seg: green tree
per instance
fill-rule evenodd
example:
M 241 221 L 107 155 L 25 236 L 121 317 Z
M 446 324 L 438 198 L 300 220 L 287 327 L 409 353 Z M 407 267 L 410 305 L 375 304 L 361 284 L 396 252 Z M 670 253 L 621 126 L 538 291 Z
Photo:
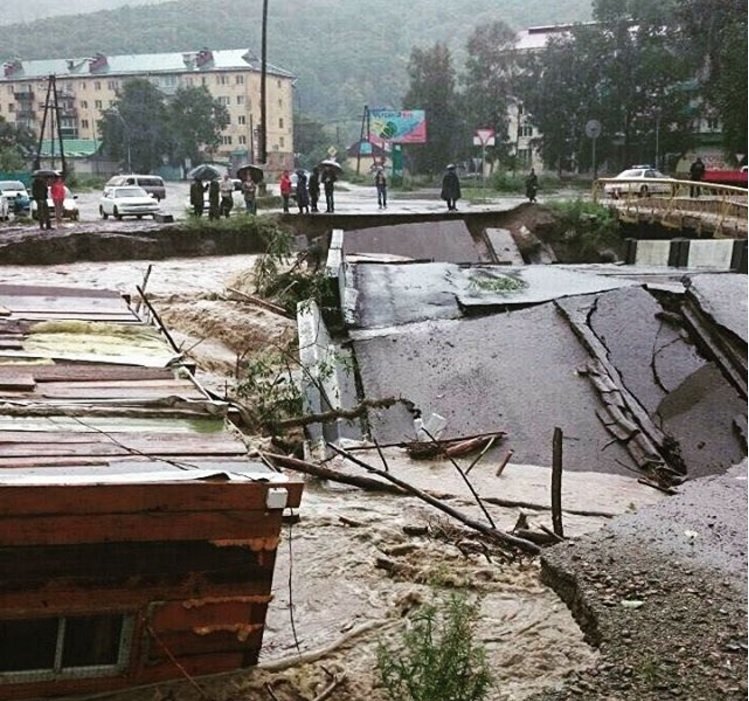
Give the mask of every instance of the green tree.
M 445 44 L 438 42 L 432 48 L 423 49 L 416 47 L 412 49 L 408 67 L 410 86 L 403 100 L 403 109 L 422 109 L 426 111 L 427 129 L 427 144 L 408 145 L 406 152 L 412 169 L 416 172 L 435 174 L 441 172 L 447 163 L 455 158 L 460 136 L 460 122 L 457 103 L 456 76 L 450 51 Z
M 0 170 L 20 170 L 24 168 L 26 161 L 35 148 L 35 138 L 33 132 L 28 128 L 15 125 L 7 121 L 0 115 Z
M 227 107 L 212 97 L 205 86 L 195 87 L 179 87 L 166 106 L 173 159 L 183 164 L 188 159 L 194 164 L 201 163 L 204 152 L 214 151 L 221 144 L 221 132 L 229 123 L 229 113 Z
M 469 37 L 466 47 L 467 55 L 463 80 L 464 90 L 463 105 L 469 129 L 471 133 L 477 128 L 492 128 L 495 132 L 496 144 L 493 155 L 501 157 L 507 154 L 510 138 L 508 132 L 508 110 L 512 101 L 514 79 L 517 73 L 518 64 L 515 50 L 516 34 L 508 25 L 501 21 L 497 21 L 478 26 Z M 491 152 L 486 155 L 491 160 Z
M 168 156 L 172 149 L 165 96 L 149 81 L 144 79 L 134 79 L 126 82 L 111 109 L 107 111 L 99 122 L 99 130 L 102 135 L 105 150 L 110 156 L 126 163 L 136 172 L 149 172 L 163 163 L 163 158 Z
M 709 2 L 702 0 L 678 0 L 678 16 L 682 29 L 683 53 L 691 58 L 694 74 L 699 77 L 700 92 L 704 99 L 706 111 L 715 110 L 722 123 L 724 149 L 730 157 L 739 152 L 747 154 L 747 131 L 746 127 L 747 105 L 747 10 L 745 0 L 725 0 Z

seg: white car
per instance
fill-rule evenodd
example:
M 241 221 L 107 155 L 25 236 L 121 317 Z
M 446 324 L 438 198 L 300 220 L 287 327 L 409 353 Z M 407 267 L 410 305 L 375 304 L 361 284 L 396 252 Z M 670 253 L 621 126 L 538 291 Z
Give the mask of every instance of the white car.
M 626 170 L 618 174 L 614 179 L 625 181 L 621 183 L 607 182 L 604 186 L 604 192 L 606 196 L 616 199 L 624 195 L 633 194 L 644 197 L 654 194 L 671 194 L 673 187 L 673 180 L 655 169 L 647 166 L 640 166 Z
M 110 215 L 120 220 L 125 216 L 134 216 L 140 219 L 144 216 L 150 216 L 154 218 L 159 211 L 159 205 L 154 196 L 146 192 L 143 188 L 136 186 L 125 186 L 121 187 L 107 187 L 99 201 L 99 212 L 103 219 L 107 219 Z
M 9 207 L 8 200 L 4 197 L 0 195 L 0 221 L 8 221 L 9 217 Z
M 65 196 L 63 204 L 63 218 L 75 221 L 79 220 L 79 208 L 76 202 L 77 196 L 72 194 L 68 187 L 65 187 Z M 48 195 L 48 205 L 51 219 L 54 219 L 55 208 L 51 196 Z M 35 200 L 31 200 L 31 213 L 32 219 L 37 219 L 37 204 Z

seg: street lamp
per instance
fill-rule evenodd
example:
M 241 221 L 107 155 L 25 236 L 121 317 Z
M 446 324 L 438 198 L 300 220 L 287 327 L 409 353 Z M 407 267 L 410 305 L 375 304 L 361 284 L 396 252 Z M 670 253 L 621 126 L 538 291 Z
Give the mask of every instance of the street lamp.
M 126 138 L 127 160 L 128 172 L 132 174 L 131 147 L 131 143 L 129 126 L 117 108 L 111 108 L 110 113 L 117 117 L 122 124 Z
M 261 52 L 261 79 L 260 116 L 258 154 L 258 159 L 261 164 L 267 163 L 267 125 L 266 102 L 266 94 L 267 32 L 268 0 L 263 0 L 262 19 Z

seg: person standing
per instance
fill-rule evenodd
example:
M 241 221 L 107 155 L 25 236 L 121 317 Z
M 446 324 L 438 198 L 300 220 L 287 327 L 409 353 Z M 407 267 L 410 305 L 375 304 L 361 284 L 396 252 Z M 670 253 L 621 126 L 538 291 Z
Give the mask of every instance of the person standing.
M 387 208 L 387 179 L 383 167 L 379 166 L 376 170 L 374 181 L 377 192 L 378 208 L 382 209 Z
M 705 166 L 699 155 L 690 166 L 690 179 L 697 182 L 702 181 L 705 173 Z M 697 186 L 690 186 L 690 197 L 700 197 L 700 188 Z
M 50 214 L 48 200 L 48 187 L 46 178 L 38 175 L 34 177 L 32 185 L 32 196 L 37 205 L 37 213 L 40 229 L 51 229 Z
M 290 175 L 288 170 L 284 170 L 281 175 L 279 182 L 281 196 L 283 204 L 283 213 L 289 213 L 289 202 L 292 190 L 292 185 Z
M 190 187 L 190 202 L 193 208 L 193 212 L 196 217 L 202 217 L 204 209 L 204 196 L 205 188 L 202 182 L 199 178 L 195 178 Z
M 308 189 L 311 207 L 311 212 L 318 212 L 318 203 L 320 191 L 320 175 L 318 167 L 314 167 L 310 175 L 308 182 Z
M 532 204 L 536 202 L 536 196 L 538 188 L 538 180 L 533 167 L 530 172 L 526 179 L 526 196 Z
M 447 170 L 443 177 L 442 182 L 441 197 L 446 203 L 449 211 L 457 211 L 457 201 L 461 196 L 461 191 L 459 179 L 456 172 L 456 166 L 452 164 L 447 166 Z
M 242 192 L 246 211 L 248 214 L 255 215 L 257 211 L 257 185 L 248 173 L 242 183 Z
M 326 213 L 334 213 L 334 186 L 337 178 L 333 169 L 329 167 L 323 168 L 322 179 L 326 202 Z
M 224 174 L 220 184 L 220 193 L 221 197 L 220 212 L 224 217 L 228 218 L 233 207 L 233 200 L 234 184 L 228 174 Z
M 54 208 L 56 225 L 59 229 L 62 223 L 64 211 L 65 190 L 66 190 L 62 177 L 58 175 L 54 179 L 50 189 L 50 193 Z
M 300 169 L 296 171 L 297 176 L 296 191 L 296 197 L 299 214 L 305 213 L 309 213 L 309 195 L 307 187 L 307 177 L 304 171 Z
M 220 207 L 219 203 L 220 193 L 220 187 L 218 181 L 214 179 L 210 182 L 208 191 L 209 195 L 209 220 L 215 220 L 219 219 L 220 213 Z

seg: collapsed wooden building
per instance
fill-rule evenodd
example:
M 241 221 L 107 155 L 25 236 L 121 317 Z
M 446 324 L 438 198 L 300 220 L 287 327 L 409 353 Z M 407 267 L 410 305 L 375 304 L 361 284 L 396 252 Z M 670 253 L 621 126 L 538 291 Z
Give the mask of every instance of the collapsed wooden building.
M 0 286 L 0 698 L 9 700 L 103 692 L 183 677 L 229 671 L 255 664 L 259 655 L 284 509 L 300 504 L 302 484 L 247 459 L 245 445 L 227 421 L 228 405 L 208 396 L 155 327 L 142 321 L 116 293 L 89 290 Z

